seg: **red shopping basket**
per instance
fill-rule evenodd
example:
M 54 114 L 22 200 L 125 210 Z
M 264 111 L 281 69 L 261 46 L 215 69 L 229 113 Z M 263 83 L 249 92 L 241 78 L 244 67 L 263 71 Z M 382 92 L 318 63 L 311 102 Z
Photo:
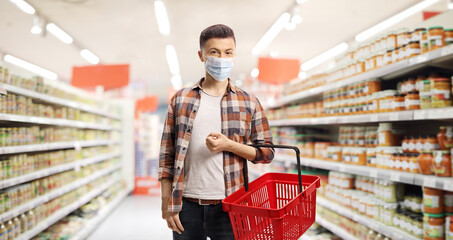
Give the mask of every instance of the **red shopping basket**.
M 320 185 L 319 177 L 301 175 L 300 160 L 300 153 L 298 147 L 279 145 L 250 145 L 250 146 L 257 147 L 285 148 L 296 150 L 298 169 L 298 174 L 272 173 L 265 174 L 249 184 L 248 183 L 248 172 L 246 159 L 244 163 L 244 187 L 233 193 L 227 197 L 222 201 L 224 211 L 228 212 L 234 234 L 236 240 L 297 240 L 315 222 L 316 196 L 316 190 Z

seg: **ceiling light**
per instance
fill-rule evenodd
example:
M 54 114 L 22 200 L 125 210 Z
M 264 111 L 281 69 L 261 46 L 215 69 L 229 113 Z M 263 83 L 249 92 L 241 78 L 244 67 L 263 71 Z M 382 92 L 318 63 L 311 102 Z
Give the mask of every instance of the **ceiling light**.
M 366 40 L 380 32 L 388 28 L 410 16 L 430 6 L 439 1 L 440 0 L 425 0 L 393 16 L 374 26 L 356 35 L 355 39 L 360 42 Z
M 36 11 L 35 11 L 34 7 L 27 3 L 26 1 L 22 0 L 9 0 L 16 5 L 19 9 L 28 14 L 35 14 Z
M 32 72 L 41 76 L 52 80 L 56 80 L 57 78 L 57 74 L 46 69 L 40 67 L 28 62 L 10 55 L 5 55 L 4 57 L 4 61 L 8 62 L 22 68 Z
M 82 49 L 80 53 L 83 58 L 92 64 L 98 64 L 100 60 L 99 57 L 98 57 L 93 53 L 89 50 L 87 49 Z
M 291 19 L 291 22 L 295 24 L 299 24 L 302 23 L 303 20 L 301 16 L 299 15 L 293 15 Z
M 296 24 L 291 21 L 288 21 L 285 25 L 285 29 L 289 31 L 295 30 L 296 28 Z
M 166 53 L 167 61 L 169 66 L 170 72 L 174 75 L 178 75 L 180 74 L 180 70 L 178 60 L 176 51 L 173 45 L 167 45 L 166 48 Z
M 69 44 L 70 44 L 73 42 L 73 38 L 57 26 L 53 23 L 50 23 L 46 25 L 46 30 L 49 32 L 57 38 L 64 43 Z
M 307 71 L 317 66 L 334 57 L 340 54 L 348 49 L 348 44 L 344 42 L 317 56 L 302 64 L 301 67 L 302 71 Z
M 171 82 L 174 89 L 177 90 L 181 89 L 183 84 L 182 83 L 182 79 L 180 75 L 175 75 L 171 78 Z
M 272 42 L 272 41 L 279 33 L 285 26 L 288 21 L 289 21 L 291 16 L 288 12 L 284 12 L 276 21 L 271 27 L 263 36 L 254 47 L 252 50 L 252 55 L 257 55 Z
M 258 77 L 259 75 L 259 69 L 257 68 L 253 68 L 251 72 L 251 76 L 254 78 Z
M 302 4 L 308 2 L 308 0 L 297 0 L 295 1 L 299 4 Z
M 303 80 L 307 78 L 308 76 L 309 75 L 305 72 L 299 72 L 298 77 Z
M 42 25 L 43 27 L 42 19 L 37 15 L 35 15 L 33 21 L 33 25 L 31 29 L 31 33 L 34 34 L 40 34 L 42 31 Z
M 453 0 L 449 0 L 447 6 L 449 10 L 453 10 Z
M 279 53 L 276 51 L 271 51 L 270 50 L 269 55 L 274 58 L 277 57 L 278 57 Z
M 155 10 L 155 15 L 157 20 L 158 28 L 161 34 L 165 36 L 170 34 L 170 25 L 167 13 L 166 8 L 163 2 L 159 0 L 157 0 L 154 2 Z

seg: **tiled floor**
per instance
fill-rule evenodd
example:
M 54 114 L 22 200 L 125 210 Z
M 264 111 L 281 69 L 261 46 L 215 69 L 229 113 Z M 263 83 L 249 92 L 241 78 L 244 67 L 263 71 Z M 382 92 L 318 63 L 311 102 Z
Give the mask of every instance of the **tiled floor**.
M 167 227 L 166 223 L 161 217 L 161 213 L 160 209 L 161 203 L 160 197 L 136 196 L 128 196 L 117 208 L 98 228 L 88 239 L 91 240 L 172 240 L 172 232 Z

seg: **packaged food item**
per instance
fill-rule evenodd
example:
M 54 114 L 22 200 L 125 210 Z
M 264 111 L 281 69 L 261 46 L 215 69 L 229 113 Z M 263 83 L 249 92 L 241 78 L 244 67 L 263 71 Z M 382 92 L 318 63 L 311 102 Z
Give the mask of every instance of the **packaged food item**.
M 26 216 L 24 215 L 26 214 L 22 214 L 20 215 L 21 229 L 21 233 L 24 233 L 31 229 L 32 228 L 29 228 L 28 224 L 28 220 Z
M 406 109 L 405 104 L 405 96 L 402 94 L 396 94 L 393 99 L 392 106 L 392 110 L 395 111 L 402 111 Z
M 424 213 L 435 214 L 443 214 L 444 199 L 443 195 L 443 191 L 439 189 L 435 189 L 426 187 L 423 187 L 423 202 L 424 206 L 423 211 Z
M 391 146 L 397 146 L 401 135 L 399 132 L 392 128 L 392 124 L 390 123 L 379 123 L 378 133 L 379 137 L 379 146 L 384 146 L 382 147 Z
M 434 108 L 438 108 L 447 107 L 451 106 L 451 83 L 449 78 L 432 78 L 431 81 L 431 99 L 432 107 Z
M 424 227 L 423 225 L 424 231 L 424 239 L 429 240 L 444 240 L 444 235 L 445 237 L 444 230 L 445 218 L 443 214 L 424 214 Z
M 421 52 L 422 54 L 430 51 L 430 44 L 428 38 L 428 33 L 427 31 L 423 31 L 422 34 L 422 38 L 420 44 L 421 42 Z
M 421 85 L 420 83 L 421 88 L 420 93 L 420 105 L 421 109 L 426 109 L 431 108 L 431 80 L 429 79 L 425 79 Z
M 439 26 L 432 26 L 434 27 L 430 27 L 428 31 L 429 49 L 432 50 L 438 49 L 444 46 L 445 45 L 444 40 L 444 36 L 443 27 Z
M 453 29 L 445 29 L 444 32 L 445 46 L 447 46 L 453 44 Z
M 14 230 L 15 234 L 15 238 L 18 238 L 22 231 L 21 228 L 21 223 L 20 221 L 16 216 L 13 220 L 15 227 L 14 225 L 15 229 Z
M 418 158 L 420 159 L 418 160 L 419 166 L 419 170 L 421 174 L 428 175 L 433 175 L 434 173 L 432 167 L 433 163 L 433 159 L 432 152 L 428 152 L 424 151 L 426 152 L 421 152 L 421 153 Z
M 436 176 L 443 177 L 451 177 L 451 160 L 450 151 L 446 150 L 436 150 L 438 151 L 433 151 L 433 157 L 434 159 L 432 168 Z
M 419 92 L 415 91 L 410 91 L 412 92 L 408 92 L 408 93 L 405 97 L 405 109 L 408 110 L 416 110 L 421 108 L 421 104 L 420 99 Z
M 8 240 L 13 240 L 15 237 L 15 227 L 12 221 L 13 220 L 9 220 L 7 223 L 6 228 L 7 228 L 7 232 Z

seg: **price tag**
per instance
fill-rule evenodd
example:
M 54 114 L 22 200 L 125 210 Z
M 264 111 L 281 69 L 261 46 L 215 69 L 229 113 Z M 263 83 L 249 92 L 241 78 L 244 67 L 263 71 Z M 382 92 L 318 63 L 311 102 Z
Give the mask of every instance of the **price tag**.
M 400 174 L 398 173 L 391 173 L 390 178 L 391 181 L 399 182 L 400 180 Z
M 372 114 L 371 117 L 371 122 L 378 122 L 378 115 L 376 114 Z
M 339 171 L 341 172 L 345 172 L 346 170 L 346 166 L 342 164 L 340 165 L 339 166 Z
M 369 176 L 372 178 L 377 178 L 378 174 L 378 170 L 374 169 L 372 171 L 371 169 Z
M 432 177 L 424 177 L 423 182 L 423 186 L 434 188 L 436 187 L 436 179 Z
M 443 184 L 444 184 L 443 188 L 448 191 L 453 191 L 453 181 L 451 180 L 444 180 Z
M 453 45 L 451 45 L 444 47 L 442 50 L 441 55 L 444 56 L 448 55 L 453 53 Z
M 393 112 L 389 114 L 389 120 L 392 121 L 398 121 L 399 119 L 399 114 L 397 112 Z
M 427 112 L 423 110 L 415 110 L 414 113 L 414 120 L 421 120 L 426 119 L 426 114 Z
M 81 151 L 82 149 L 80 142 L 75 142 L 74 145 L 74 149 L 77 151 Z

